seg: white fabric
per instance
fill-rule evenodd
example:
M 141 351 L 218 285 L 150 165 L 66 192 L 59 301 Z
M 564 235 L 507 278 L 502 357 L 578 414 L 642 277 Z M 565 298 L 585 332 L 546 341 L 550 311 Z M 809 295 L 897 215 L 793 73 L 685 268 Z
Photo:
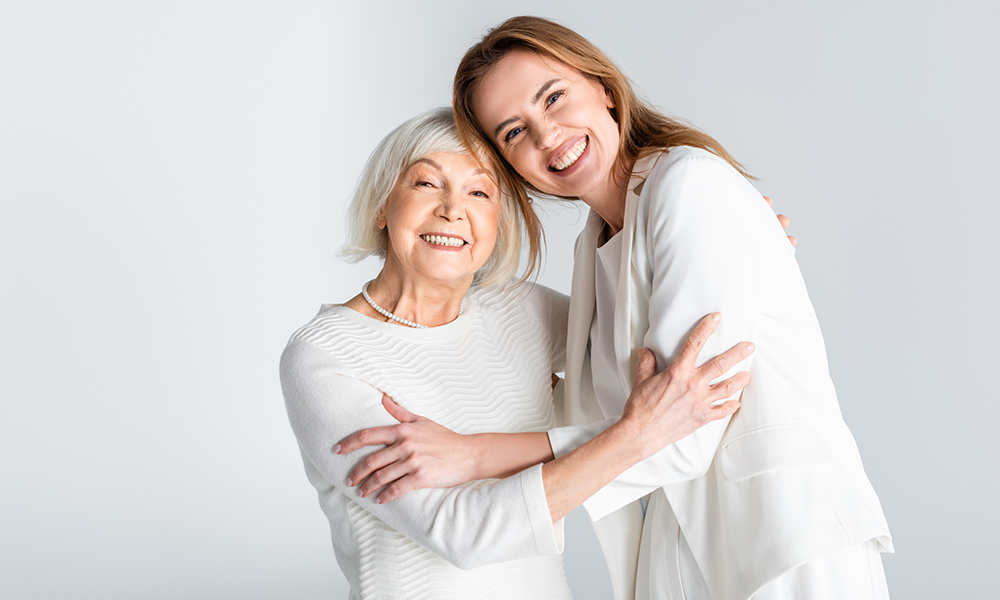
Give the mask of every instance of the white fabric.
M 620 275 L 622 246 L 621 240 L 624 236 L 614 236 L 597 249 L 596 274 L 596 306 L 590 332 L 590 351 L 593 385 L 598 401 L 615 402 L 629 394 L 619 378 L 616 358 L 614 354 L 614 334 L 615 292 Z
M 630 390 L 636 352 L 642 346 L 654 351 L 660 369 L 671 361 L 697 321 L 710 311 L 722 312 L 722 324 L 701 353 L 704 360 L 745 339 L 756 342 L 754 357 L 733 370 L 750 368 L 754 380 L 744 391 L 742 409 L 728 422 L 713 423 L 622 474 L 584 504 L 593 519 L 603 548 L 615 545 L 615 531 L 602 526 L 606 521 L 634 541 L 636 525 L 622 526 L 638 512 L 627 507 L 638 498 L 662 488 L 715 600 L 744 600 L 779 575 L 838 549 L 874 540 L 882 551 L 891 551 L 891 541 L 878 499 L 864 472 L 853 437 L 843 421 L 828 370 L 822 336 L 791 248 L 773 213 L 756 190 L 726 162 L 705 151 L 683 147 L 647 156 L 636 163 L 626 202 L 621 275 L 616 291 L 614 351 L 622 384 Z M 575 425 L 619 417 L 626 397 L 610 402 L 594 397 L 586 339 L 594 315 L 596 243 L 603 222 L 593 211 L 577 243 L 569 323 L 564 421 Z M 640 548 L 606 553 L 617 598 L 632 598 Z M 558 456 L 600 431 L 598 426 L 552 430 L 550 440 Z M 633 516 L 608 518 L 623 510 Z
M 402 406 L 461 433 L 543 431 L 555 426 L 550 374 L 563 369 L 567 298 L 540 285 L 516 289 L 473 289 L 468 293 L 465 313 L 449 325 L 421 330 L 373 320 L 342 306 L 326 306 L 317 317 L 293 335 L 281 358 L 281 379 L 289 418 L 301 449 L 308 478 L 318 492 L 321 505 L 330 522 L 335 553 L 356 599 L 485 598 L 570 598 L 562 562 L 562 522 L 551 524 L 539 465 L 506 479 L 476 482 L 455 488 L 416 491 L 383 505 L 358 497 L 345 481 L 350 470 L 375 447 L 342 456 L 332 452 L 333 445 L 347 435 L 362 428 L 396 423 L 380 403 L 384 391 Z
M 862 543 L 838 549 L 790 570 L 765 585 L 753 595 L 751 600 L 888 600 L 889 596 L 877 542 L 869 540 Z M 696 560 L 662 491 L 658 490 L 650 494 L 649 503 L 655 510 L 656 518 L 649 518 L 649 511 L 643 526 L 639 565 L 636 584 L 636 599 L 677 600 L 713 600 Z

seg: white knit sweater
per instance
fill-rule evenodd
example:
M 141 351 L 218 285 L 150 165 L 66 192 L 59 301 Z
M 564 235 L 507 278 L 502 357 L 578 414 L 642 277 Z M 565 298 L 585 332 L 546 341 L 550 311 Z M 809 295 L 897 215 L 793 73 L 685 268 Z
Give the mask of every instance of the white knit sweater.
M 545 431 L 556 426 L 549 374 L 563 369 L 568 298 L 538 285 L 520 289 L 474 288 L 467 295 L 465 313 L 448 325 L 420 330 L 375 320 L 342 306 L 324 306 L 318 316 L 293 335 L 281 358 L 281 381 L 290 421 L 301 450 L 308 478 L 318 492 L 321 506 L 329 520 L 336 557 L 352 589 L 351 599 L 570 598 L 562 562 L 562 522 L 553 527 L 547 507 L 539 464 L 505 480 L 480 481 L 449 489 L 419 490 L 380 506 L 344 484 L 350 470 L 375 447 L 342 456 L 332 452 L 332 445 L 357 429 L 396 423 L 380 404 L 385 391 L 402 406 L 461 433 Z

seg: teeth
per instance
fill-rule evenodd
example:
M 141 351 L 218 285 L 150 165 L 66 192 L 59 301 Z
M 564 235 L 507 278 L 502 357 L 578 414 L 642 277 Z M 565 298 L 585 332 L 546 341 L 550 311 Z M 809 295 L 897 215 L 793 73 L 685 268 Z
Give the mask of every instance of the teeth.
M 558 161 L 553 165 L 553 169 L 559 171 L 563 170 L 575 163 L 587 147 L 587 139 L 585 136 L 576 144 Z
M 456 247 L 465 245 L 465 243 L 462 239 L 453 237 L 433 235 L 421 235 L 420 238 L 429 243 L 437 245 Z

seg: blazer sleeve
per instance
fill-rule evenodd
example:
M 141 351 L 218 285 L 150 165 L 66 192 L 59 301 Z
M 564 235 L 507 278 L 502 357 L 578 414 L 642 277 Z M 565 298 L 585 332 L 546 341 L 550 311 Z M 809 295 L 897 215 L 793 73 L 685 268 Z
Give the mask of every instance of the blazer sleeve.
M 540 464 L 503 480 L 478 481 L 452 488 L 416 490 L 386 504 L 376 504 L 373 497 L 361 498 L 345 483 L 349 472 L 362 458 L 382 447 L 371 447 L 344 455 L 335 454 L 331 449 L 340 439 L 360 429 L 397 423 L 381 406 L 381 392 L 364 382 L 344 373 L 326 352 L 309 341 L 292 338 L 282 355 L 280 366 L 281 383 L 290 422 L 304 457 L 327 482 L 367 511 L 421 545 L 462 569 L 533 556 L 561 553 L 563 540 L 561 523 L 553 525 L 545 497 Z
M 633 265 L 643 265 L 647 279 L 642 283 L 648 298 L 648 328 L 641 344 L 655 353 L 658 372 L 675 359 L 682 345 L 700 319 L 712 312 L 721 312 L 721 325 L 700 353 L 700 365 L 739 342 L 755 340 L 761 317 L 764 282 L 776 252 L 792 251 L 767 203 L 741 175 L 716 156 L 682 148 L 671 151 L 686 154 L 662 169 L 655 168 L 645 183 L 648 201 L 639 203 L 633 253 Z M 663 486 L 688 481 L 704 475 L 711 466 L 729 418 L 707 425 L 628 470 L 584 503 L 592 518 L 599 518 Z M 750 369 L 752 355 L 719 379 Z

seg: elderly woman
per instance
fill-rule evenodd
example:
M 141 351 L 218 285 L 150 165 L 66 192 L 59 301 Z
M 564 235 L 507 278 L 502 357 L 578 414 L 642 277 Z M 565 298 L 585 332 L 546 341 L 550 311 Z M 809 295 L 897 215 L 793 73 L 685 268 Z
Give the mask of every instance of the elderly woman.
M 449 110 L 437 110 L 408 121 L 385 138 L 369 159 L 351 207 L 349 252 L 358 257 L 376 254 L 385 258 L 382 270 L 358 295 L 341 305 L 325 305 L 316 317 L 293 335 L 281 359 L 281 379 L 290 421 L 298 441 L 307 473 L 330 523 L 335 553 L 355 598 L 568 598 L 561 558 L 563 516 L 622 471 L 710 421 L 730 416 L 739 403 L 731 399 L 750 379 L 744 372 L 716 384 L 709 383 L 752 352 L 751 344 L 740 343 L 700 368 L 694 367 L 698 352 L 719 321 L 718 313 L 701 320 L 675 364 L 654 377 L 652 355 L 644 353 L 622 418 L 588 443 L 554 461 L 544 432 L 556 425 L 550 375 L 563 369 L 568 299 L 540 286 L 509 286 L 520 255 L 519 205 L 497 188 L 495 174 L 464 150 Z M 411 409 L 461 434 L 490 434 L 490 444 L 508 433 L 529 432 L 502 458 L 506 478 L 414 492 L 394 501 L 391 486 L 380 493 L 379 477 L 370 477 L 361 488 L 353 470 L 372 450 L 351 452 L 337 443 L 353 431 L 397 423 L 386 409 L 407 419 Z M 455 461 L 456 478 L 474 479 L 477 472 L 499 473 L 495 464 L 464 465 Z

